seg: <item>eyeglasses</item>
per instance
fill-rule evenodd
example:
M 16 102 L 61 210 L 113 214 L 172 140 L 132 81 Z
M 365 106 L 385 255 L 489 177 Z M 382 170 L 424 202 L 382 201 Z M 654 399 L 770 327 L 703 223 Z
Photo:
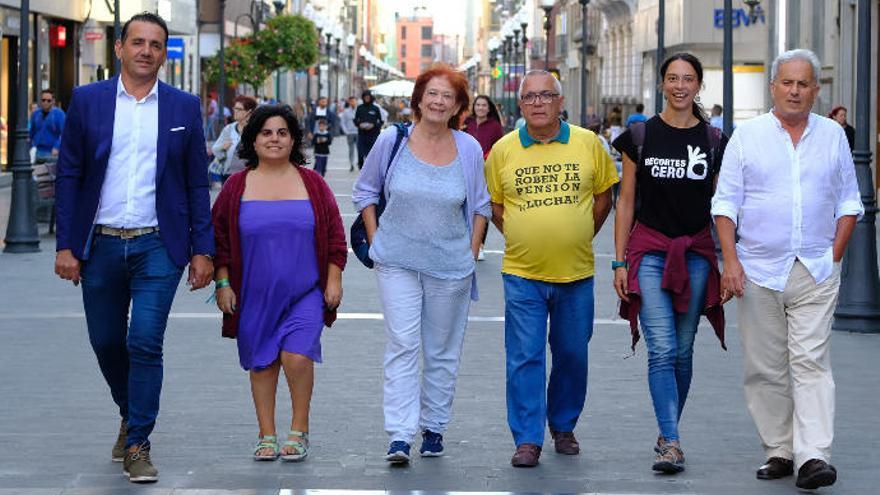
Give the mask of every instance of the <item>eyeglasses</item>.
M 560 96 L 558 93 L 543 92 L 541 93 L 527 93 L 522 95 L 521 98 L 522 103 L 530 105 L 534 104 L 537 102 L 544 104 L 548 104 L 554 101 L 554 99 Z
M 41 102 L 52 102 L 53 100 L 53 98 L 41 98 Z

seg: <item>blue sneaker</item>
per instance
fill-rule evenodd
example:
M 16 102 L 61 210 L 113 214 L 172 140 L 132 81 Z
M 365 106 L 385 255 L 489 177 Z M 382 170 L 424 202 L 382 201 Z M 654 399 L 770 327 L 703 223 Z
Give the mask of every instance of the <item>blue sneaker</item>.
M 442 435 L 426 429 L 423 433 L 423 441 L 420 450 L 421 457 L 438 457 L 444 455 L 443 439 Z
M 410 445 L 403 441 L 393 441 L 390 445 L 388 452 L 385 457 L 385 460 L 395 464 L 399 464 L 408 463 L 410 459 Z

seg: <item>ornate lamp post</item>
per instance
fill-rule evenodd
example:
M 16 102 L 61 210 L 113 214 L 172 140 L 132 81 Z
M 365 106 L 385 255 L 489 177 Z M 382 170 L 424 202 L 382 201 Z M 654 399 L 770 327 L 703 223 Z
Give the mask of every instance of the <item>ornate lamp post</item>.
M 316 100 L 320 98 L 322 90 L 321 73 L 321 53 L 320 46 L 322 42 L 322 36 L 325 26 L 325 21 L 323 17 L 319 15 L 317 15 L 314 20 L 317 31 L 317 41 L 319 45 L 318 56 L 318 60 L 316 66 L 316 72 L 317 76 L 316 80 L 317 84 L 317 91 Z
M 29 150 L 28 115 L 28 79 L 29 23 L 29 0 L 22 0 L 20 12 L 19 59 L 18 83 L 16 103 L 16 120 L 14 157 L 11 169 L 13 176 L 11 204 L 4 251 L 10 253 L 26 253 L 39 251 L 39 236 L 36 219 L 35 205 L 32 194 L 33 181 Z
M 834 316 L 833 329 L 867 333 L 880 333 L 880 284 L 878 273 L 875 219 L 878 210 L 870 165 L 872 160 L 870 148 L 870 102 L 871 60 L 877 56 L 871 54 L 871 0 L 858 0 L 858 41 L 856 91 L 856 132 L 854 158 L 861 199 L 866 213 L 857 223 L 842 262 L 842 277 L 838 303 Z
M 549 55 L 550 51 L 549 49 L 550 35 L 552 27 L 552 21 L 551 16 L 553 7 L 555 3 L 555 0 L 541 0 L 540 5 L 544 12 L 544 20 L 543 27 L 545 34 L 545 47 L 544 70 L 549 70 Z
M 356 36 L 351 33 L 346 38 L 346 44 L 348 48 L 349 63 L 350 63 L 349 70 L 350 71 L 349 78 L 349 95 L 353 95 L 356 93 L 354 89 L 354 82 L 358 64 L 357 61 L 357 53 L 355 49 L 356 43 Z
M 580 80 L 581 86 L 580 97 L 580 123 L 581 127 L 586 127 L 587 123 L 587 59 L 588 9 L 589 0 L 579 0 L 581 7 L 582 24 L 580 53 L 581 57 L 581 76 Z
M 340 46 L 342 35 L 342 29 L 338 24 L 334 30 L 334 46 L 336 58 L 336 69 L 334 79 L 334 91 L 335 99 L 338 100 L 339 98 L 339 74 L 341 67 L 341 57 Z
M 513 111 L 510 105 L 515 105 L 515 102 L 512 102 L 510 98 L 510 81 L 511 63 L 510 65 L 513 37 L 512 32 L 508 32 L 505 28 L 504 37 L 504 59 L 506 63 L 506 69 L 503 78 L 503 93 L 504 105 L 506 109 L 506 115 L 508 122 L 508 128 L 513 128 L 514 122 L 511 122 L 511 118 Z M 505 26 L 509 29 L 509 24 Z
M 332 62 L 331 64 L 332 51 L 333 27 L 329 25 L 325 31 L 325 48 L 327 60 L 327 95 L 328 101 L 330 100 L 332 87 L 331 81 L 332 77 Z M 319 96 L 320 99 L 320 93 Z
M 732 0 L 724 0 L 724 17 L 723 22 L 724 26 L 723 43 L 723 130 L 727 136 L 731 136 L 733 129 L 733 61 Z
M 492 38 L 489 43 L 490 49 L 489 65 L 490 67 L 490 96 L 493 101 L 497 100 L 496 99 L 496 81 L 494 77 L 496 67 L 498 59 L 497 38 Z
M 522 57 L 523 69 L 523 73 L 522 77 L 524 77 L 527 69 L 527 46 L 528 40 L 527 36 L 528 16 L 527 12 L 523 8 L 519 14 L 519 19 L 521 31 Z
M 521 111 L 518 104 L 516 104 L 519 97 L 517 90 L 519 83 L 519 78 L 517 74 L 519 62 L 520 32 L 520 28 L 514 16 L 511 21 L 513 28 L 513 58 L 512 56 L 513 68 L 511 69 L 512 83 L 511 90 L 514 94 L 514 103 L 513 110 L 517 121 L 521 116 Z

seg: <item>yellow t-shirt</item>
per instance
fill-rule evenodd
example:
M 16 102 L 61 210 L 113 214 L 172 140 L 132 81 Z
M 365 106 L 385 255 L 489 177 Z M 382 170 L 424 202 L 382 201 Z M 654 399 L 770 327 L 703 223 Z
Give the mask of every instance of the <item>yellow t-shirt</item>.
M 570 282 L 594 276 L 592 241 L 594 233 L 593 204 L 594 195 L 600 194 L 619 181 L 615 165 L 594 132 L 562 122 L 560 132 L 554 140 L 545 145 L 532 139 L 524 128 L 507 134 L 494 145 L 487 159 L 485 170 L 491 201 L 504 206 L 503 227 L 506 247 L 501 272 L 535 280 L 558 283 Z

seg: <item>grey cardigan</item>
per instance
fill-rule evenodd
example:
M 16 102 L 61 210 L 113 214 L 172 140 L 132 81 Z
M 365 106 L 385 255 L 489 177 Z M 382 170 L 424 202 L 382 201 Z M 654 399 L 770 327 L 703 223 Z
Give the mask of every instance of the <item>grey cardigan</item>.
M 400 153 L 407 144 L 409 132 L 405 135 L 398 151 L 390 165 L 388 164 L 397 133 L 397 128 L 392 126 L 384 130 L 377 139 L 372 149 L 366 158 L 359 176 L 353 187 L 352 198 L 355 207 L 359 212 L 369 205 L 378 204 L 380 191 L 384 188 L 387 201 L 387 183 L 400 158 Z M 491 221 L 491 210 L 488 191 L 485 179 L 482 149 L 479 143 L 470 135 L 462 131 L 452 130 L 459 158 L 462 164 L 466 188 L 466 197 L 464 207 L 464 213 L 470 235 L 473 236 L 473 218 L 476 213 Z M 475 272 L 472 283 L 471 300 L 478 300 L 478 293 Z

